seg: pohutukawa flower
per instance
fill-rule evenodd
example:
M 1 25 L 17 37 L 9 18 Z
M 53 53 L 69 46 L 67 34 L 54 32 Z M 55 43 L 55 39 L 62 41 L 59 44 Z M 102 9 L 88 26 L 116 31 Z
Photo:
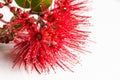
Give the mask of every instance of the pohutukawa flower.
M 16 0 L 19 6 L 26 8 L 30 8 L 31 10 L 30 11 L 26 11 L 12 6 L 8 4 L 7 6 L 9 7 L 14 16 L 12 17 L 10 22 L 7 22 L 6 28 L 4 28 L 5 30 L 0 29 L 0 42 L 5 43 L 9 43 L 11 41 L 15 43 L 15 45 L 11 53 L 11 55 L 16 54 L 16 58 L 15 58 L 13 67 L 14 67 L 18 64 L 19 66 L 24 65 L 26 70 L 29 70 L 28 67 L 31 66 L 31 68 L 36 70 L 36 71 L 40 73 L 44 72 L 48 72 L 52 69 L 51 68 L 55 71 L 56 67 L 60 67 L 64 70 L 68 70 L 72 71 L 71 66 L 76 65 L 74 64 L 80 63 L 80 60 L 77 55 L 70 51 L 70 49 L 74 51 L 80 52 L 84 52 L 84 45 L 88 39 L 89 33 L 88 31 L 84 31 L 83 28 L 89 27 L 89 23 L 88 18 L 91 18 L 88 16 L 86 16 L 82 14 L 87 8 L 86 3 L 87 5 L 87 1 L 80 1 L 76 3 L 76 1 L 74 0 L 56 0 L 52 3 L 54 3 L 53 8 L 48 6 L 52 5 L 51 4 L 51 0 L 44 1 L 42 7 L 35 6 L 35 2 L 31 0 L 27 0 L 26 4 L 20 3 Z M 4 38 L 7 30 L 9 35 L 11 34 L 10 40 L 8 36 L 7 38 L 8 38 L 7 42 L 5 42 Z M 31 15 L 33 14 L 37 15 L 37 18 Z M 39 0 L 37 1 L 41 3 L 43 3 Z M 45 9 L 43 11 L 43 9 L 45 5 Z M 4 23 L 6 22 L 2 20 Z M 50 7 L 49 8 L 49 9 L 46 8 Z M 1 41 L 4 40 L 3 42 Z

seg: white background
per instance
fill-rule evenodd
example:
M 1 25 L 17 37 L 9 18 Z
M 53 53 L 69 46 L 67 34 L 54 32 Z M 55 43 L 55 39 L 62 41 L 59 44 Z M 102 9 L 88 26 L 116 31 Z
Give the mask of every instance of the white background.
M 25 72 L 24 70 L 12 69 L 11 66 L 12 66 L 9 60 L 5 59 L 6 54 L 11 46 L 0 44 L 0 80 L 120 80 L 120 0 L 93 0 L 91 4 L 92 8 L 93 8 L 90 14 L 91 15 L 92 15 L 91 23 L 93 24 L 93 27 L 91 27 L 92 34 L 91 35 L 91 39 L 95 41 L 97 43 L 90 43 L 90 49 L 92 53 L 88 53 L 85 55 L 81 55 L 82 62 L 80 63 L 83 65 L 78 65 L 74 67 L 75 72 L 73 73 L 66 71 L 64 71 L 58 70 L 56 74 L 51 72 L 50 74 L 42 74 L 40 75 L 35 72 L 29 73 Z M 10 16 L 8 15 L 9 16 L 5 18 L 7 18 Z M 2 12 L 4 12 L 3 10 Z

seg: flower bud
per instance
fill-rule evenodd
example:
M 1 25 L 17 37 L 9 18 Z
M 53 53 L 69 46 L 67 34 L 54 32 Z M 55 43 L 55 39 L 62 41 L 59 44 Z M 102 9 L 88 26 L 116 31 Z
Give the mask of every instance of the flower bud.
M 0 13 L 0 19 L 3 18 L 3 15 L 4 14 Z
M 0 2 L 0 8 L 2 8 L 4 6 L 2 2 Z
M 7 0 L 8 3 L 12 3 L 12 0 Z
M 6 29 L 9 27 L 7 25 L 3 25 L 3 28 Z
M 11 7 L 10 10 L 13 14 L 14 13 L 17 11 L 17 8 L 15 7 Z
M 12 3 L 12 0 L 3 0 L 8 4 Z
M 21 13 L 23 11 L 19 8 L 17 8 L 17 13 Z

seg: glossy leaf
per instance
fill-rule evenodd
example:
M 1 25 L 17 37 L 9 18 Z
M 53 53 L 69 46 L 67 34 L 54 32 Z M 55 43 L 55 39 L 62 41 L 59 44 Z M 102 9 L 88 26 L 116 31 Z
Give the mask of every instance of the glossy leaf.
M 52 0 L 32 0 L 31 3 L 31 10 L 37 12 L 41 12 L 46 10 L 47 9 L 48 9 L 52 2 Z
M 16 0 L 14 1 L 18 4 L 17 5 L 23 8 L 30 8 L 31 6 L 31 0 Z M 37 0 L 35 0 L 35 1 L 36 1 Z

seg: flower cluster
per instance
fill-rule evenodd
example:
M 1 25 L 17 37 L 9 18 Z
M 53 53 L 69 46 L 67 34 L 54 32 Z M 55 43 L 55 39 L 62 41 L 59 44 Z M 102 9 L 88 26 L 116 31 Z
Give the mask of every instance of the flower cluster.
M 7 6 L 13 14 L 14 16 L 12 17 L 10 22 L 7 22 L 2 19 L 3 15 L 1 13 L 0 16 L 0 21 L 5 23 L 5 25 L 3 25 L 3 28 L 0 28 L 0 42 L 3 43 L 15 42 L 15 45 L 11 53 L 11 55 L 17 54 L 16 55 L 16 59 L 15 57 L 13 68 L 17 63 L 19 66 L 24 65 L 25 69 L 28 70 L 28 67 L 31 66 L 31 68 L 36 70 L 36 71 L 40 73 L 43 72 L 49 72 L 51 67 L 54 71 L 56 67 L 60 67 L 64 70 L 68 70 L 72 71 L 70 67 L 71 66 L 75 64 L 80 62 L 79 58 L 68 49 L 71 49 L 80 52 L 84 51 L 83 46 L 86 42 L 87 39 L 89 35 L 89 32 L 87 31 L 82 30 L 82 28 L 89 27 L 89 23 L 88 20 L 89 16 L 85 16 L 81 14 L 84 13 L 82 12 L 87 11 L 87 6 L 84 5 L 88 2 L 86 1 L 80 1 L 76 3 L 75 0 L 55 0 L 53 6 L 46 10 L 42 12 L 35 12 L 31 10 L 29 11 L 14 7 L 11 6 L 12 0 L 5 0 L 4 3 L 0 1 L 0 8 Z M 33 14 L 37 15 L 37 18 L 31 15 L 33 15 Z

